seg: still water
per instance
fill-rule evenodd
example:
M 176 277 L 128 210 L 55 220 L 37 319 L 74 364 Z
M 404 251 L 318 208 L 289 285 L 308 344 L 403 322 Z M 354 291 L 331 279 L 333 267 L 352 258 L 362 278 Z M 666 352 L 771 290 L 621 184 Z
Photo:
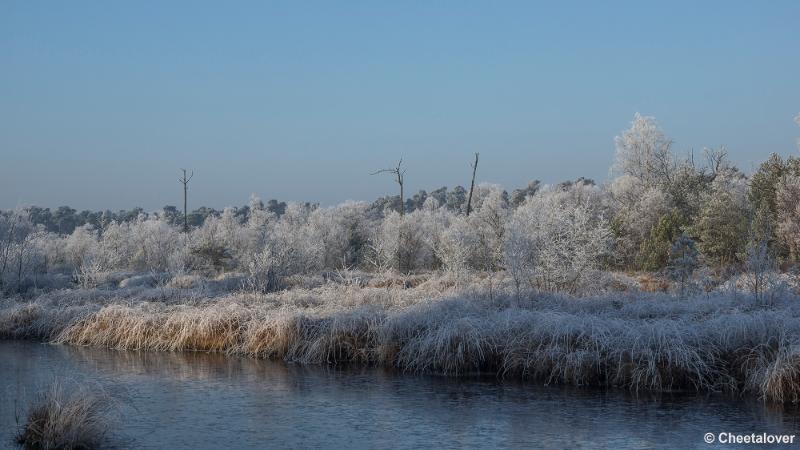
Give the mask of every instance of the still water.
M 113 431 L 114 440 L 123 448 L 215 449 L 224 448 L 606 448 L 625 449 L 666 448 L 715 448 L 702 440 L 706 432 L 800 434 L 800 412 L 767 406 L 755 400 L 744 400 L 721 396 L 636 396 L 626 391 L 556 387 L 488 379 L 463 379 L 410 375 L 377 369 L 335 369 L 206 354 L 136 352 L 48 345 L 28 342 L 0 341 L 0 448 L 13 448 L 12 438 L 16 430 L 15 412 L 56 378 L 101 385 L 118 399 L 118 419 Z

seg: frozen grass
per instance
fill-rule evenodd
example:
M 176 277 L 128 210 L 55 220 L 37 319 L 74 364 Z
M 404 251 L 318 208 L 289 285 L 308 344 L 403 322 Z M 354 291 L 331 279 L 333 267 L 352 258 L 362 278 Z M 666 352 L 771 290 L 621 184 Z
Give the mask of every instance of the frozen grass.
M 411 372 L 433 372 L 453 375 L 489 373 L 550 383 L 623 387 L 639 391 L 714 391 L 756 395 L 773 402 L 800 402 L 800 301 L 791 292 L 765 302 L 741 293 L 713 293 L 682 300 L 662 293 L 611 293 L 588 299 L 532 294 L 517 299 L 509 279 L 478 279 L 473 284 L 452 276 L 416 277 L 413 284 L 385 279 L 355 283 L 306 281 L 305 286 L 273 294 L 230 293 L 213 296 L 196 290 L 164 288 L 134 288 L 111 291 L 65 291 L 46 293 L 31 302 L 6 299 L 0 309 L 0 337 L 41 339 L 65 344 L 139 350 L 212 352 L 317 364 L 349 363 L 381 365 Z
M 79 449 L 88 450 L 105 447 L 109 425 L 109 415 L 112 409 L 112 404 L 109 397 L 101 391 L 79 388 L 68 391 L 62 384 L 57 382 L 41 395 L 37 401 L 31 406 L 21 430 L 17 437 L 17 443 L 25 449 L 38 450 L 64 450 Z

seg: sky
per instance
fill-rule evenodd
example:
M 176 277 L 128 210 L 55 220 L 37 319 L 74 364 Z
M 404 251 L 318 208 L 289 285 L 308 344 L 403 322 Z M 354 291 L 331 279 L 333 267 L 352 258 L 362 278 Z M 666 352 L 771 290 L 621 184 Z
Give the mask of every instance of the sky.
M 477 181 L 498 183 L 510 190 L 537 178 L 548 184 L 582 176 L 606 182 L 614 155 L 613 138 L 628 126 L 635 113 L 655 116 L 680 153 L 725 145 L 734 162 L 748 173 L 772 152 L 796 155 L 800 128 L 792 120 L 800 111 L 800 1 L 543 2 L 399 1 L 120 2 L 98 1 L 57 2 L 0 0 L 0 209 L 31 205 L 114 210 L 139 206 L 149 210 L 182 203 L 179 167 L 195 171 L 190 186 L 190 207 L 244 205 L 252 192 L 264 199 L 319 202 L 326 205 L 396 193 L 391 177 L 369 174 L 404 159 L 407 193 L 469 183 L 471 154 L 481 152 Z

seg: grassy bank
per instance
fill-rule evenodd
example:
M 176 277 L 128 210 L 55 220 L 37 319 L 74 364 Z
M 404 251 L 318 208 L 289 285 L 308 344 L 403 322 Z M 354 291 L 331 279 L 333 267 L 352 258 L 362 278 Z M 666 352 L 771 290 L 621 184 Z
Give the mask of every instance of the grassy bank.
M 793 293 L 766 300 L 735 292 L 707 294 L 685 299 L 654 293 L 614 293 L 588 299 L 531 294 L 516 298 L 508 280 L 495 280 L 490 290 L 486 281 L 476 284 L 461 284 L 446 277 L 434 277 L 411 287 L 389 283 L 379 288 L 353 283 L 331 283 L 270 294 L 228 293 L 211 297 L 192 289 L 144 288 L 111 291 L 74 290 L 46 293 L 33 300 L 7 299 L 0 302 L 0 338 L 35 339 L 64 344 L 155 351 L 205 351 L 314 364 L 351 363 L 380 365 L 413 372 L 434 372 L 455 375 L 480 372 L 550 383 L 622 387 L 640 391 L 715 391 L 752 395 L 774 402 L 800 402 L 800 303 Z

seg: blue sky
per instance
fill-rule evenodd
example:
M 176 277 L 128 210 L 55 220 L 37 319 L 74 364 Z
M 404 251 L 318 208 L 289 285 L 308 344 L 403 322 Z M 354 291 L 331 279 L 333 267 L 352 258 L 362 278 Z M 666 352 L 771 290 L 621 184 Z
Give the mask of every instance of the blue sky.
M 510 189 L 537 178 L 549 183 L 584 176 L 606 181 L 613 158 L 613 137 L 626 127 L 636 111 L 656 117 L 681 152 L 724 144 L 739 167 L 749 171 L 771 152 L 796 155 L 800 130 L 791 119 L 800 112 L 800 1 L 609 2 L 154 2 L 49 2 L 0 0 L 0 209 L 32 204 L 54 207 L 64 203 L 80 209 L 156 208 L 181 202 L 178 167 L 194 168 L 190 206 L 245 204 L 251 192 L 264 198 L 335 203 L 349 199 L 369 200 L 396 190 L 389 178 L 368 175 L 403 156 L 407 166 L 407 192 L 468 183 L 471 153 L 481 152 L 478 180 L 500 183 Z

